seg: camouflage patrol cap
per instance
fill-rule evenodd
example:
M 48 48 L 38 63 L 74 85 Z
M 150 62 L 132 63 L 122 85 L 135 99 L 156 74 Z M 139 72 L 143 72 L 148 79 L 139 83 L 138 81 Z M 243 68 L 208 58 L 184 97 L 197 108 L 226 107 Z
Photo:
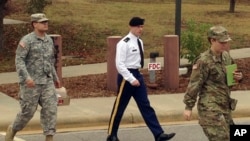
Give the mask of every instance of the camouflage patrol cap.
M 222 26 L 215 26 L 211 27 L 207 33 L 207 35 L 210 39 L 211 38 L 218 40 L 220 42 L 227 42 L 232 40 L 229 35 L 227 31 L 227 29 Z
M 35 13 L 37 14 L 32 14 L 31 17 L 31 22 L 40 22 L 47 21 L 50 19 L 46 18 L 46 15 L 42 13 Z

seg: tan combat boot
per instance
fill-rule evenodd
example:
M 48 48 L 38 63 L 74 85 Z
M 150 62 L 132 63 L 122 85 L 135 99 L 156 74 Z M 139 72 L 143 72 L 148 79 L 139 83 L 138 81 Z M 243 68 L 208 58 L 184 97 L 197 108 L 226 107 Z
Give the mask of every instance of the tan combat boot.
M 8 126 L 5 138 L 5 141 L 13 141 L 14 137 L 16 133 L 16 131 L 13 131 L 12 126 Z
M 48 135 L 47 134 L 46 139 L 45 141 L 53 141 L 53 135 Z

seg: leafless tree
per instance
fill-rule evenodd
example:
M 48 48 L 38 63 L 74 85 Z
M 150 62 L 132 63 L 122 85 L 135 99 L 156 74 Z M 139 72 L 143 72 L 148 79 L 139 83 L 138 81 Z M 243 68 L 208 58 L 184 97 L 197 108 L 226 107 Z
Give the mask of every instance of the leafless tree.
M 18 9 L 20 12 L 20 7 L 26 6 L 27 9 L 23 10 L 23 9 L 21 10 L 29 13 L 42 12 L 43 12 L 44 7 L 49 4 L 52 4 L 52 0 L 22 0 L 22 2 L 15 3 L 10 0 L 0 0 L 0 54 L 4 48 L 4 29 L 3 31 L 4 26 L 3 24 L 3 20 L 6 14 L 10 14 L 14 12 L 18 12 Z M 21 6 L 18 5 L 22 4 L 21 5 Z
M 5 10 L 5 4 L 6 4 L 8 0 L 1 0 L 0 3 L 0 52 L 3 48 L 3 39 L 4 41 L 3 34 L 3 22 Z

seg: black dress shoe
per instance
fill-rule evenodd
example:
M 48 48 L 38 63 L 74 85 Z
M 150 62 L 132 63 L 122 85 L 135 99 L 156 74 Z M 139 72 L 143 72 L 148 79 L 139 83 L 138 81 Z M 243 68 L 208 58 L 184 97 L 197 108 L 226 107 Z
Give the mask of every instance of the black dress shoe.
M 109 135 L 107 138 L 107 141 L 119 141 L 118 137 Z
M 163 134 L 160 134 L 158 138 L 157 137 L 156 141 L 165 141 L 169 140 L 175 136 L 175 133 L 166 134 L 162 133 Z

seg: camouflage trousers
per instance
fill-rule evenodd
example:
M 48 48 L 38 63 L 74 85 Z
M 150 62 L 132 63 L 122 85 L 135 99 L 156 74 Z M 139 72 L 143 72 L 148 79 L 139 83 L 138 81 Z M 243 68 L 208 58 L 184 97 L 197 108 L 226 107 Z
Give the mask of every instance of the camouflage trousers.
M 23 129 L 31 119 L 34 115 L 37 109 L 38 105 L 38 103 L 41 107 L 40 115 L 40 119 L 41 125 L 43 129 L 44 135 L 54 135 L 56 131 L 57 108 L 57 97 L 55 92 L 55 88 L 53 83 L 49 84 L 38 84 L 33 88 L 29 88 L 24 84 L 20 84 L 19 101 L 21 109 L 21 110 L 17 115 L 12 125 L 13 130 L 15 131 L 19 131 Z
M 229 141 L 230 139 L 230 125 L 234 124 L 233 120 L 231 116 L 231 113 L 225 114 L 220 113 L 216 112 L 212 112 L 208 111 L 210 112 L 199 112 L 199 123 L 203 129 L 204 132 L 207 137 L 208 137 L 209 141 Z

